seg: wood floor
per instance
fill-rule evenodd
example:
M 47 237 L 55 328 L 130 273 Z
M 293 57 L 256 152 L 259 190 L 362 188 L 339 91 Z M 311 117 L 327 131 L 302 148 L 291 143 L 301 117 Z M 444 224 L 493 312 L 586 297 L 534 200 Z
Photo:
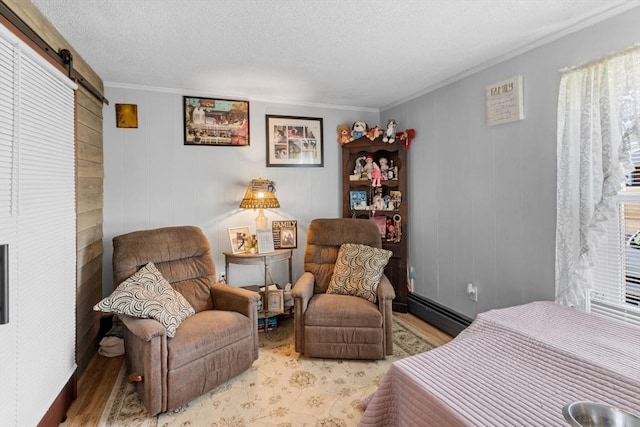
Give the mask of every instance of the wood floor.
M 96 354 L 91 360 L 87 368 L 78 382 L 78 397 L 72 404 L 67 414 L 67 419 L 60 425 L 76 427 L 97 426 L 115 381 L 118 377 L 121 367 L 124 362 L 124 356 L 108 358 Z M 392 313 L 399 317 L 441 345 L 451 340 L 451 337 L 413 315 L 404 313 Z

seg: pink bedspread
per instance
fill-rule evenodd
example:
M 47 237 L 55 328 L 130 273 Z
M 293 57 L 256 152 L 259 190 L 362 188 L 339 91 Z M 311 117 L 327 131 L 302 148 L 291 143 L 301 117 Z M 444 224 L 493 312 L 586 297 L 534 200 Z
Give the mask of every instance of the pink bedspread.
M 640 328 L 593 314 L 588 314 L 551 302 L 537 302 L 479 314 L 469 327 L 448 344 L 427 352 L 395 362 L 381 381 L 379 389 L 371 396 L 359 425 L 365 426 L 568 426 L 562 415 L 562 407 L 568 402 L 582 400 L 603 402 L 634 413 L 640 413 Z

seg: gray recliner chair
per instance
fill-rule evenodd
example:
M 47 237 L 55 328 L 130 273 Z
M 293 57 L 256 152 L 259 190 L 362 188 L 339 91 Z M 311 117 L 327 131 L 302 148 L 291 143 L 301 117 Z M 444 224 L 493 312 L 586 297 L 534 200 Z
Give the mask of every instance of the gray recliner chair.
M 198 227 L 180 226 L 133 232 L 113 238 L 113 267 L 114 287 L 129 277 L 147 263 L 152 262 L 174 289 L 181 293 L 197 312 L 181 323 L 173 338 L 167 338 L 165 327 L 156 320 L 119 315 L 124 325 L 124 339 L 127 370 L 146 409 L 152 415 L 178 407 L 216 387 L 249 368 L 258 357 L 257 306 L 259 297 L 256 293 L 217 282 L 215 268 L 208 239 Z
M 381 237 L 377 226 L 371 221 L 364 219 L 315 219 L 310 224 L 307 235 L 307 243 L 304 260 L 304 272 L 292 289 L 294 303 L 295 351 L 311 357 L 357 359 L 382 359 L 393 353 L 392 326 L 392 301 L 395 297 L 394 289 L 387 277 L 383 275 L 377 289 L 377 304 L 358 296 L 331 294 L 326 294 L 339 250 L 343 243 L 357 243 L 381 249 Z

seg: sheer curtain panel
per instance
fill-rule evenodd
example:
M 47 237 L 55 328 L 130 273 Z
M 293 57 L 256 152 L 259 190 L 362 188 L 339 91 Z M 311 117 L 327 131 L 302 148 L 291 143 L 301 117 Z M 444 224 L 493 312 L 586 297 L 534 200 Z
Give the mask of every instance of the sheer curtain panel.
M 631 154 L 638 149 L 638 113 L 640 109 L 640 46 L 635 46 L 625 51 L 585 65 L 562 71 L 558 102 L 557 151 L 557 216 L 556 239 L 556 301 L 586 311 L 590 308 L 590 291 L 593 287 L 593 268 L 598 262 L 596 251 L 597 246 L 607 232 L 606 221 L 611 218 L 616 220 L 619 210 L 616 204 L 616 197 L 625 186 L 626 176 L 632 172 Z

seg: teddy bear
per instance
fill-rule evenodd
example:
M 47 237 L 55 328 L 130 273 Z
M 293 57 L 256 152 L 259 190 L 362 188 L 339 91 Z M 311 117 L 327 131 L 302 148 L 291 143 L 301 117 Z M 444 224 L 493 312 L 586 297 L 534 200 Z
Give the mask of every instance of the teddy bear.
M 358 139 L 366 135 L 366 133 L 368 130 L 368 126 L 365 122 L 361 121 L 355 121 L 352 126 L 351 135 L 354 139 Z
M 338 125 L 337 128 L 338 138 L 338 142 L 342 145 L 346 144 L 352 141 L 353 141 L 353 139 L 350 132 L 350 126 L 348 125 Z

